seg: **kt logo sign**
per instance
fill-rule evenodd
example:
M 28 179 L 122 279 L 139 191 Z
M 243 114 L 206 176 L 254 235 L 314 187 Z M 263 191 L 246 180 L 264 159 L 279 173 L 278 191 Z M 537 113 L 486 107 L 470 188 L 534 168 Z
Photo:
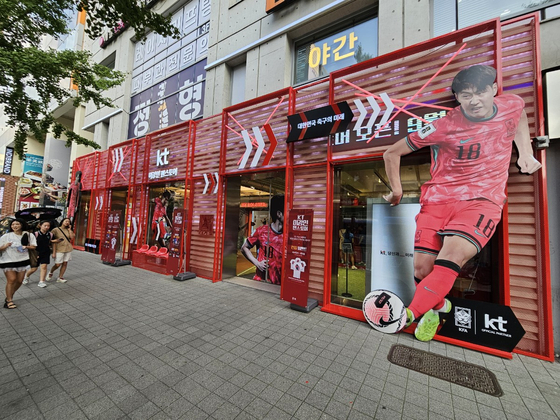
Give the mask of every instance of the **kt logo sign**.
M 495 319 L 491 319 L 489 315 L 488 314 L 484 314 L 485 319 L 484 320 L 485 329 L 486 329 L 490 328 L 496 331 L 499 331 L 507 333 L 507 329 L 503 327 L 506 323 L 507 325 L 507 320 L 503 319 L 501 316 Z
M 157 150 L 157 155 L 156 166 L 161 166 L 168 165 L 169 163 L 168 159 L 169 151 L 166 147 L 163 151 L 161 150 Z
M 440 335 L 491 348 L 511 352 L 524 335 L 525 331 L 509 306 L 500 305 L 484 302 L 455 298 L 449 298 L 453 305 L 453 309 L 446 317 L 446 321 L 438 333 Z

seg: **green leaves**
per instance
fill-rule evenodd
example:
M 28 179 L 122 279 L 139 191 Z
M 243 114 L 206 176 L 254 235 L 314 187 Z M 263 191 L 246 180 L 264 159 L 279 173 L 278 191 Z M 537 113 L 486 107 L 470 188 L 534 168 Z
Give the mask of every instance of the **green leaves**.
M 98 38 L 102 33 L 104 28 L 116 28 L 123 23 L 131 27 L 135 32 L 138 39 L 144 39 L 148 28 L 162 35 L 179 37 L 179 31 L 170 22 L 170 16 L 163 16 L 151 11 L 151 6 L 158 1 L 122 0 L 83 0 L 78 2 L 78 10 L 86 10 L 86 31 L 92 39 Z
M 143 39 L 149 30 L 168 36 L 179 36 L 177 29 L 169 23 L 169 19 L 154 12 L 150 8 L 155 2 L 147 3 L 141 0 L 0 0 L 0 105 L 4 105 L 8 125 L 15 128 L 14 149 L 20 158 L 23 157 L 28 134 L 33 135 L 39 142 L 44 142 L 49 131 L 57 138 L 66 135 L 68 146 L 73 142 L 99 148 L 97 144 L 80 136 L 54 119 L 51 110 L 71 100 L 75 106 L 92 101 L 97 107 L 113 105 L 104 95 L 105 91 L 122 83 L 126 79 L 124 74 L 93 62 L 90 53 L 85 51 L 44 49 L 40 47 L 46 36 L 61 39 L 73 31 L 78 11 L 86 10 L 86 32 L 93 40 L 109 28 L 114 28 L 124 23 L 134 30 L 137 38 Z M 71 83 L 78 87 L 77 91 L 71 88 Z

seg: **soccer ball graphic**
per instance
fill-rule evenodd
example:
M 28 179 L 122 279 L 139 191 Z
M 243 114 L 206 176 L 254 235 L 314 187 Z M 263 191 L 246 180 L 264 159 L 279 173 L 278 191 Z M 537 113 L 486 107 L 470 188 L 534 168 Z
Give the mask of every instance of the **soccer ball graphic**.
M 387 290 L 379 289 L 371 292 L 366 296 L 363 302 L 363 312 L 368 323 L 375 329 L 384 333 L 395 333 L 401 330 L 406 325 L 406 307 L 400 298 L 395 294 Z

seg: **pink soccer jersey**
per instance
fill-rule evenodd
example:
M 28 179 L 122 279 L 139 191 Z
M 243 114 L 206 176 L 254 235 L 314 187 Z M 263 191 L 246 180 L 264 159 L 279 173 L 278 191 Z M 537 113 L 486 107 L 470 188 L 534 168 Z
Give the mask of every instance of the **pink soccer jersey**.
M 430 145 L 432 154 L 431 179 L 422 186 L 421 203 L 439 204 L 481 198 L 487 199 L 502 207 L 506 200 L 505 188 L 511 159 L 512 145 L 524 105 L 524 100 L 515 95 L 507 94 L 494 97 L 494 112 L 491 117 L 481 120 L 473 120 L 464 115 L 460 107 L 456 107 L 445 116 L 420 130 L 409 135 L 406 142 L 413 151 Z
M 283 235 L 282 233 L 277 233 L 267 225 L 263 225 L 256 229 L 256 230 L 247 240 L 252 246 L 257 245 L 259 248 L 257 258 L 258 261 L 262 261 L 266 259 L 268 253 L 268 263 L 269 267 L 268 272 L 268 280 L 274 284 L 281 284 L 282 257 Z M 254 280 L 263 281 L 265 280 L 265 273 L 257 268 L 255 276 L 253 278 Z
M 152 230 L 156 229 L 159 219 L 164 217 L 166 214 L 166 209 L 162 202 L 160 198 L 155 198 L 155 206 L 153 215 L 152 220 Z

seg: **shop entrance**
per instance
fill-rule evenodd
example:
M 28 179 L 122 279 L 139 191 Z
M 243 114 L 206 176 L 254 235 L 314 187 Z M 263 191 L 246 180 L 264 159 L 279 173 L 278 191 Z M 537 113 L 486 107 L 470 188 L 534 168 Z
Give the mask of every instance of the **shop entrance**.
M 223 274 L 224 278 L 239 277 L 279 285 L 281 281 L 284 212 L 285 172 L 266 172 L 227 178 L 227 193 L 225 235 L 226 240 L 224 246 L 224 257 Z
M 382 197 L 389 192 L 383 161 L 342 165 L 335 169 L 333 245 L 331 287 L 331 301 L 338 304 L 361 309 L 363 300 L 370 291 L 376 289 L 388 289 L 398 294 L 407 304 L 411 301 L 415 288 L 413 277 L 413 260 L 415 225 L 415 217 L 419 209 L 420 186 L 429 179 L 429 156 L 419 154 L 402 159 L 401 176 L 404 194 L 400 205 L 392 209 Z M 498 248 L 499 231 L 480 253 L 464 266 L 451 292 L 451 296 L 497 303 L 499 287 Z

